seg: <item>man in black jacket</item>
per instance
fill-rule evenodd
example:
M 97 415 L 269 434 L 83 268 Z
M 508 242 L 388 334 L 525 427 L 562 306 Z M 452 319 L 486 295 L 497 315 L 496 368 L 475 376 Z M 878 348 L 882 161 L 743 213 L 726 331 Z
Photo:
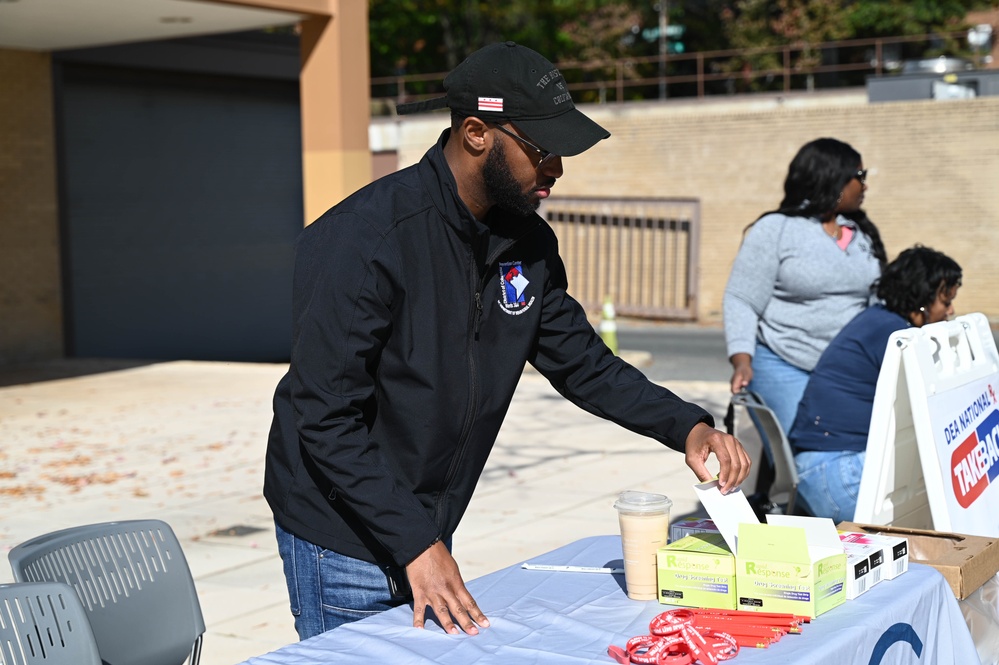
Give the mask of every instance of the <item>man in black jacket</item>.
M 422 627 L 428 606 L 446 631 L 474 633 L 489 623 L 468 592 L 448 547 L 493 445 L 525 364 L 529 361 L 565 397 L 585 410 L 686 453 L 686 462 L 700 481 L 712 477 L 704 464 L 711 452 L 718 458 L 722 488 L 735 489 L 748 475 L 749 459 L 737 440 L 714 429 L 710 415 L 651 382 L 608 350 L 569 294 L 554 233 L 535 211 L 562 173 L 562 158 L 581 153 L 610 134 L 575 108 L 558 69 L 535 51 L 509 42 L 488 46 L 473 54 L 445 78 L 446 97 L 404 108 L 400 112 L 450 107 L 451 126 L 418 164 L 381 179 L 351 195 L 304 230 L 297 244 L 293 304 L 293 345 L 290 369 L 276 389 L 263 492 L 273 512 L 297 630 L 302 639 L 413 599 L 415 626 Z

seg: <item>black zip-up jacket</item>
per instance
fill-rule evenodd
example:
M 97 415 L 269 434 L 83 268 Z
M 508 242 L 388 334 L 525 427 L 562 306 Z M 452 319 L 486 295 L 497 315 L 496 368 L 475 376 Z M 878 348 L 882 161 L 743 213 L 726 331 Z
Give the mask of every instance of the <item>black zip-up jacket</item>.
M 458 196 L 456 183 L 443 155 L 448 130 L 418 164 L 376 181 L 344 200 L 303 231 L 297 243 L 293 303 L 293 344 L 290 370 L 276 388 L 263 491 L 278 523 L 297 536 L 326 549 L 374 563 L 405 565 L 439 538 L 450 538 L 467 506 L 527 362 L 531 363 L 561 394 L 585 410 L 682 451 L 688 433 L 697 422 L 714 423 L 705 411 L 678 398 L 611 353 L 588 322 L 583 309 L 567 294 L 566 276 L 552 229 L 537 215 L 520 217 L 494 207 L 483 222 L 477 221 Z

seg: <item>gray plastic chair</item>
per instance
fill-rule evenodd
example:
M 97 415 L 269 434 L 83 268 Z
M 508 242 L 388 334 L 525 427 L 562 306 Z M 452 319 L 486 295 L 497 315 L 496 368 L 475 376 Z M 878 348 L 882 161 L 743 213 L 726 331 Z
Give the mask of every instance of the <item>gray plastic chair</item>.
M 107 665 L 198 665 L 205 624 L 191 573 L 175 534 L 167 523 L 157 520 L 136 520 L 79 526 L 39 536 L 13 548 L 8 555 L 15 579 L 20 582 L 53 581 L 66 583 L 75 590 L 87 612 L 101 657 Z
M 731 396 L 730 408 L 741 407 L 746 409 L 773 464 L 774 478 L 768 492 L 770 501 L 782 507 L 785 514 L 793 514 L 795 509 L 798 478 L 794 457 L 787 437 L 774 413 L 756 393 L 749 391 L 744 391 Z
M 85 611 L 73 589 L 61 582 L 17 583 L 0 585 L 0 663 L 7 665 L 101 665 L 101 658 Z

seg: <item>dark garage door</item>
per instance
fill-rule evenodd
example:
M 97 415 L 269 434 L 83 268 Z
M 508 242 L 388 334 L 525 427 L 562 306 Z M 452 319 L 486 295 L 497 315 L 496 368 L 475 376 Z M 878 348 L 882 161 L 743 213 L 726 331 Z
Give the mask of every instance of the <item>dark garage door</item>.
M 156 73 L 68 64 L 63 67 L 60 103 L 62 210 L 68 355 L 82 357 L 272 361 L 288 359 L 290 342 L 290 294 L 293 242 L 303 224 L 300 121 L 297 83 L 205 75 Z

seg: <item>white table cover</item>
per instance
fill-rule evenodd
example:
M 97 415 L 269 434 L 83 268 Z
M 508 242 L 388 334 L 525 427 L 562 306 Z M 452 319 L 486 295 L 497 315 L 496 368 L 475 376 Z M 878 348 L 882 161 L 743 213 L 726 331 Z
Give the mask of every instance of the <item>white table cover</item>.
M 626 598 L 623 574 L 527 571 L 517 565 L 473 580 L 467 586 L 492 624 L 475 636 L 445 634 L 436 623 L 422 630 L 412 628 L 412 609 L 406 605 L 246 661 L 244 665 L 315 665 L 321 663 L 383 663 L 393 665 L 481 664 L 554 665 L 613 665 L 606 648 L 612 644 L 623 646 L 630 637 L 647 633 L 650 619 L 670 608 L 655 601 L 641 602 Z M 805 665 L 952 663 L 964 665 L 980 662 L 959 606 L 944 578 L 934 568 L 911 563 L 908 573 L 875 586 L 869 592 L 820 616 L 804 626 L 801 634 L 785 636 L 767 649 L 742 648 L 733 663 L 798 663 Z M 534 563 L 621 568 L 621 544 L 618 536 L 597 536 L 581 540 L 530 560 Z

